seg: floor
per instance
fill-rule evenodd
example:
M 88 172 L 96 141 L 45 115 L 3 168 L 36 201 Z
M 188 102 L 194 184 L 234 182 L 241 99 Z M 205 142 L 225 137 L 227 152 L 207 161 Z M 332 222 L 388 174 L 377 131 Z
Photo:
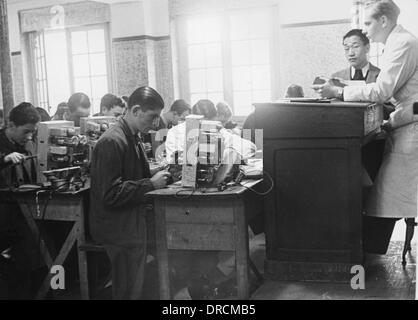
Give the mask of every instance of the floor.
M 349 283 L 344 284 L 340 283 L 281 282 L 266 281 L 253 295 L 251 299 L 258 300 L 399 300 L 415 300 L 415 287 L 416 271 L 415 258 L 416 246 L 413 250 L 413 257 L 409 256 L 407 265 L 404 270 L 401 264 L 401 254 L 403 247 L 403 242 L 396 241 L 391 243 L 388 254 L 384 256 L 372 255 L 365 268 L 366 277 L 364 290 L 353 290 Z
M 387 254 L 383 256 L 369 254 L 365 268 L 365 290 L 353 290 L 349 284 L 333 283 L 272 281 L 265 280 L 262 285 L 257 284 L 256 278 L 251 276 L 252 292 L 251 299 L 258 300 L 375 300 L 379 299 L 390 300 L 414 300 L 415 296 L 417 247 L 414 242 L 412 252 L 407 258 L 407 266 L 403 268 L 401 262 L 401 257 L 405 232 L 405 224 L 402 219 L 396 224 L 389 249 Z M 184 276 L 175 271 L 176 265 L 181 271 L 181 265 L 187 263 L 188 259 L 199 260 L 198 268 L 204 266 L 210 269 L 224 270 L 220 277 L 229 280 L 212 286 L 210 292 L 214 294 L 201 299 L 233 299 L 236 288 L 234 279 L 233 264 L 234 256 L 226 254 L 216 257 L 215 261 L 220 261 L 217 266 L 210 265 L 210 261 L 214 261 L 213 257 L 198 256 L 190 257 L 185 259 L 180 256 L 173 258 L 172 283 L 172 291 L 175 292 L 174 299 L 183 300 L 191 300 L 191 295 Z M 252 259 L 259 270 L 263 272 L 265 253 L 265 243 L 264 234 L 252 237 L 250 244 L 250 251 Z M 158 299 L 157 275 L 155 260 L 149 264 L 149 275 L 145 284 L 146 299 Z M 54 294 L 53 299 L 80 299 L 77 283 L 71 289 L 64 292 Z M 93 299 L 111 299 L 111 287 L 109 286 L 96 294 Z M 217 276 L 213 276 L 214 282 L 218 282 Z
M 403 248 L 403 243 L 405 235 L 405 224 L 402 219 L 396 223 L 394 231 L 392 235 L 390 246 L 386 255 L 368 255 L 365 270 L 365 290 L 353 290 L 349 284 L 327 283 L 291 282 L 281 282 L 267 281 L 260 287 L 256 291 L 251 297 L 255 300 L 414 300 L 416 288 L 416 261 L 417 249 L 414 236 L 412 253 L 407 256 L 407 264 L 404 269 L 401 263 L 402 259 L 401 255 Z

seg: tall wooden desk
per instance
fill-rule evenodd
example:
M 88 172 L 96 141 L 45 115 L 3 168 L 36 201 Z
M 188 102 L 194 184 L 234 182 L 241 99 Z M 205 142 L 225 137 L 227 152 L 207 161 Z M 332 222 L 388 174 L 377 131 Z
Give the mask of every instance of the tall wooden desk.
M 168 249 L 189 250 L 214 250 L 235 251 L 238 289 L 238 299 L 249 299 L 248 265 L 249 261 L 249 247 L 247 219 L 251 219 L 254 213 L 249 209 L 256 199 L 256 195 L 246 188 L 256 186 L 261 180 L 255 181 L 243 181 L 242 184 L 246 187 L 238 186 L 231 187 L 222 192 L 205 193 L 200 190 L 195 191 L 178 187 L 171 187 L 147 193 L 154 198 L 156 233 L 156 243 L 160 292 L 161 299 L 170 299 L 168 253 Z
M 270 174 L 275 184 L 274 191 L 265 197 L 266 231 L 266 276 L 273 279 L 286 280 L 348 281 L 351 277 L 350 268 L 354 265 L 363 263 L 362 242 L 362 178 L 361 147 L 380 125 L 383 119 L 382 107 L 365 103 L 283 103 L 255 104 L 256 128 L 263 129 L 264 145 L 264 170 Z
M 38 197 L 39 212 L 36 201 L 36 191 L 14 192 L 8 191 L 8 193 L 18 204 L 36 243 L 39 243 L 39 249 L 49 271 L 55 265 L 62 265 L 75 244 L 77 245 L 81 298 L 88 299 L 89 295 L 88 290 L 87 267 L 86 252 L 79 250 L 79 246 L 85 242 L 84 222 L 85 196 L 88 192 L 88 187 L 75 192 L 67 192 L 53 193 L 51 198 L 49 198 L 49 192 L 44 193 L 40 193 Z M 43 236 L 40 231 L 36 222 L 41 220 L 73 222 L 73 226 L 55 259 L 51 255 Z M 50 289 L 50 281 L 53 274 L 48 272 L 41 285 L 36 295 L 36 299 L 43 299 Z

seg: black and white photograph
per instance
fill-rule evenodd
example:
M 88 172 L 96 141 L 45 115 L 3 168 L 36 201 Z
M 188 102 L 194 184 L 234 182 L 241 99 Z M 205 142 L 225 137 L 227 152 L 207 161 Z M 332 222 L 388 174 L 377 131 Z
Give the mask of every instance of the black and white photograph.
M 258 315 L 275 301 L 338 300 L 417 300 L 416 274 L 417 244 L 416 240 L 418 185 L 418 0 L 0 0 L 0 301 L 137 300 L 153 308 L 150 318 L 249 317 Z

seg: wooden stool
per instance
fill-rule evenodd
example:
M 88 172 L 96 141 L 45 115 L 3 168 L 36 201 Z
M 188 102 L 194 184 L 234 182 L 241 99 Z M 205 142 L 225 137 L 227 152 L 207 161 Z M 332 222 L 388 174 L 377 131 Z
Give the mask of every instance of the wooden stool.
M 85 292 L 93 293 L 86 298 L 90 299 L 92 295 L 96 295 L 100 291 L 104 289 L 106 284 L 111 280 L 111 272 L 107 275 L 105 279 L 98 284 L 98 263 L 90 264 L 88 255 L 86 258 L 87 262 L 88 278 L 87 276 L 88 281 L 85 285 L 89 286 Z M 94 252 L 98 253 L 101 252 L 106 253 L 104 246 L 91 240 L 88 240 L 79 246 L 79 250 L 87 253 L 90 252 Z
M 406 264 L 406 254 L 408 251 L 411 252 L 411 241 L 414 235 L 414 229 L 417 224 L 414 218 L 405 218 L 406 227 L 406 231 L 404 247 L 402 255 L 402 264 L 405 268 Z

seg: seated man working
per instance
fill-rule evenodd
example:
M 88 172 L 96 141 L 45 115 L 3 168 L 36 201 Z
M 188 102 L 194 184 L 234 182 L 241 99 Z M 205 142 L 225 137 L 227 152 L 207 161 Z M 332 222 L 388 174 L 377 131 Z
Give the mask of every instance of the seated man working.
M 333 74 L 332 78 L 339 78 L 345 80 L 351 80 L 364 81 L 367 83 L 375 83 L 380 71 L 381 70 L 368 61 L 368 54 L 370 50 L 370 42 L 366 35 L 362 31 L 361 29 L 352 29 L 343 38 L 343 44 L 345 56 L 350 66 Z
M 350 66 L 333 74 L 332 77 L 344 80 L 351 80 L 364 81 L 367 83 L 375 83 L 380 71 L 381 70 L 368 61 L 368 56 L 370 49 L 370 39 L 365 35 L 361 29 L 351 29 L 343 38 L 343 45 L 346 58 Z M 374 181 L 382 162 L 385 142 L 382 138 L 369 143 L 362 148 L 362 159 L 363 165 L 372 181 Z
M 63 119 L 69 121 L 73 121 L 76 127 L 80 127 L 80 119 L 83 117 L 88 117 L 90 114 L 90 109 L 91 105 L 89 97 L 85 94 L 81 92 L 72 94 L 70 97 L 67 104 L 68 109 L 66 113 L 64 114 Z
M 161 155 L 158 157 L 156 157 L 157 146 L 164 142 L 166 138 L 168 130 L 182 122 L 184 122 L 186 116 L 190 114 L 191 110 L 190 106 L 184 99 L 179 99 L 174 101 L 170 108 L 168 112 L 164 113 L 160 116 L 158 125 L 155 130 L 150 131 L 149 133 L 141 134 L 141 138 L 144 144 L 144 147 L 148 158 L 156 158 L 157 161 L 161 162 L 166 155 Z
M 178 156 L 177 163 L 182 163 L 182 153 L 184 149 L 186 128 L 186 123 L 182 123 L 175 127 L 174 127 L 168 131 L 165 147 L 166 153 L 166 159 L 168 163 L 176 163 L 175 155 L 177 151 Z M 251 141 L 244 139 L 237 135 L 231 133 L 224 128 L 221 128 L 219 132 L 223 138 L 225 146 L 224 150 L 234 149 L 241 158 L 242 160 L 250 158 L 255 154 L 256 146 Z M 217 121 L 217 111 L 213 103 L 209 100 L 200 100 L 192 107 L 192 114 L 203 116 L 205 120 Z
M 26 299 L 30 298 L 29 277 L 31 269 L 30 251 L 32 248 L 27 244 L 33 241 L 26 226 L 19 208 L 13 201 L 2 201 L 0 203 L 0 254 L 7 251 L 7 254 L 1 257 L 0 268 L 6 265 L 10 266 L 5 273 L 0 272 L 0 299 Z M 36 174 L 35 161 L 32 157 L 32 151 L 28 148 L 28 144 L 36 130 L 40 117 L 35 107 L 28 103 L 21 103 L 10 111 L 9 117 L 9 121 L 6 127 L 0 130 L 0 188 L 5 188 L 16 187 L 23 184 L 31 184 L 36 183 Z
M 241 135 L 241 131 L 239 128 L 237 123 L 231 120 L 233 115 L 230 106 L 225 102 L 220 102 L 216 104 L 217 114 L 217 120 L 221 122 L 224 128 L 228 130 L 230 133 L 234 133 L 238 135 Z
M 108 93 L 102 97 L 100 105 L 101 112 L 100 113 L 95 115 L 96 116 L 109 116 L 113 117 L 118 118 L 124 114 L 125 110 L 125 105 L 124 101 L 120 98 L 112 94 Z

